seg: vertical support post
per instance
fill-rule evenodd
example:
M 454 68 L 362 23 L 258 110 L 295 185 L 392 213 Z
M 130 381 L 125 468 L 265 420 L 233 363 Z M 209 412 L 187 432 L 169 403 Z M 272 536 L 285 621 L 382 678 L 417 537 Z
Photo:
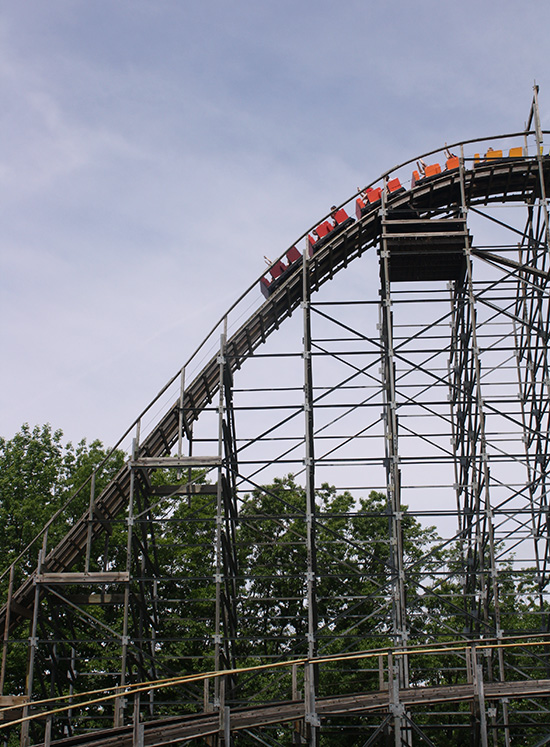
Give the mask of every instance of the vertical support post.
M 498 576 L 494 532 L 494 522 L 490 491 L 490 470 L 487 449 L 486 420 L 481 384 L 481 366 L 478 336 L 472 261 L 471 257 L 469 236 L 466 232 L 465 243 L 467 297 L 466 302 L 469 309 L 470 330 L 469 330 L 472 361 L 471 371 L 474 381 L 468 383 L 471 388 L 470 400 L 476 411 L 475 420 L 478 425 L 472 455 L 475 455 L 476 443 L 479 450 L 479 455 L 476 460 L 476 474 L 473 480 L 476 492 L 475 500 L 478 517 L 476 533 L 481 574 L 480 582 L 484 621 L 489 624 L 489 586 L 492 591 L 494 607 L 494 626 L 497 639 L 501 637 L 500 603 L 498 585 Z M 486 582 L 483 570 L 485 563 L 484 553 L 487 546 L 489 553 L 490 584 Z M 467 213 L 464 179 L 461 177 L 461 189 L 462 211 L 465 218 Z M 500 664 L 500 678 L 503 682 L 505 678 L 503 662 Z
M 387 689 L 387 683 L 385 682 L 384 671 L 384 657 L 381 653 L 378 657 L 379 682 L 379 687 L 380 691 Z
M 302 305 L 303 315 L 304 402 L 305 426 L 305 450 L 306 534 L 307 565 L 306 574 L 306 600 L 308 616 L 307 648 L 309 661 L 305 664 L 304 680 L 305 718 L 309 734 L 309 744 L 314 747 L 318 744 L 318 730 L 320 722 L 316 712 L 316 697 L 318 686 L 318 665 L 312 661 L 317 657 L 317 629 L 318 625 L 317 596 L 316 524 L 314 435 L 313 388 L 311 323 L 311 292 L 309 280 L 309 256 L 305 250 L 302 273 L 303 287 Z
M 74 680 L 76 669 L 76 650 L 73 645 L 71 648 L 71 678 L 69 686 L 69 697 L 68 702 L 71 706 L 73 701 L 74 687 Z M 67 709 L 67 724 L 66 728 L 67 732 L 67 736 L 69 736 L 71 732 L 72 718 L 72 708 Z
M 388 652 L 388 686 L 389 712 L 393 721 L 394 743 L 395 747 L 402 747 L 404 740 L 403 726 L 404 708 L 400 700 L 400 680 L 401 676 L 399 664 L 392 652 Z
M 218 453 L 220 460 L 218 471 L 216 525 L 216 569 L 215 573 L 216 593 L 215 630 L 215 665 L 217 671 L 225 669 L 236 670 L 236 645 L 238 634 L 237 616 L 238 570 L 236 527 L 238 517 L 236 476 L 238 471 L 235 423 L 233 404 L 233 383 L 231 366 L 227 360 L 227 319 L 224 320 L 224 331 L 220 339 L 219 370 Z M 235 674 L 224 676 L 224 697 L 229 707 L 235 685 Z M 219 678 L 215 679 L 215 688 L 219 688 Z
M 180 393 L 178 413 L 178 456 L 181 457 L 183 452 L 183 441 L 184 419 L 184 404 L 185 382 L 185 367 L 183 367 L 181 371 L 180 382 Z
M 216 679 L 220 680 L 219 687 L 220 698 L 219 711 L 219 734 L 224 747 L 228 747 L 231 743 L 231 722 L 230 707 L 226 705 L 227 677 L 228 676 L 224 675 Z
M 382 239 L 380 251 L 380 297 L 381 369 L 384 401 L 385 455 L 387 492 L 387 506 L 389 527 L 391 583 L 392 587 L 392 623 L 395 648 L 407 648 L 408 636 L 406 613 L 406 589 L 404 565 L 401 499 L 401 474 L 399 466 L 398 425 L 397 407 L 396 376 L 393 335 L 393 320 L 390 277 L 390 252 L 386 238 L 387 230 L 385 215 L 385 200 L 383 199 L 381 212 L 382 216 Z M 388 658 L 389 675 L 388 682 L 394 721 L 395 746 L 410 745 L 410 729 L 403 730 L 404 709 L 399 701 L 399 689 L 409 687 L 408 655 L 404 654 L 394 661 L 395 657 Z
M 203 709 L 205 713 L 210 713 L 214 710 L 214 706 L 210 700 L 210 678 L 206 677 L 203 683 Z M 217 742 L 217 735 L 210 736 L 204 736 L 205 744 L 209 747 L 213 747 Z
M 90 494 L 89 508 L 88 512 L 87 531 L 86 551 L 85 560 L 85 572 L 88 573 L 90 569 L 91 550 L 93 525 L 95 504 L 96 471 L 94 470 L 91 477 Z
M 128 574 L 128 579 L 124 591 L 123 625 L 121 646 L 122 647 L 120 685 L 121 691 L 121 696 L 116 698 L 114 702 L 114 727 L 123 725 L 124 721 L 124 713 L 126 706 L 126 698 L 124 694 L 124 689 L 126 685 L 127 675 L 128 646 L 129 640 L 128 632 L 129 628 L 129 610 L 130 582 L 132 566 L 132 555 L 134 512 L 135 488 L 135 469 L 131 468 L 127 526 L 126 571 Z M 133 450 L 132 459 L 137 461 L 139 450 L 139 444 L 136 437 L 133 444 Z
M 222 638 L 222 605 L 223 583 L 222 531 L 223 519 L 223 488 L 222 483 L 223 475 L 222 466 L 218 467 L 217 484 L 216 532 L 215 541 L 215 619 L 214 642 L 214 666 L 216 673 L 224 668 Z M 227 317 L 224 321 L 224 331 L 220 338 L 219 369 L 219 394 L 218 417 L 218 455 L 221 461 L 223 453 L 223 426 L 224 404 L 224 388 L 223 381 L 225 358 L 225 345 L 227 329 Z M 223 681 L 223 691 L 221 679 L 217 676 L 214 681 L 214 702 L 222 711 L 224 707 L 222 703 L 222 694 L 225 701 L 225 681 Z
M 293 663 L 292 668 L 292 701 L 299 701 L 301 697 L 301 693 L 298 689 L 298 665 Z M 293 722 L 293 727 L 292 744 L 302 744 L 302 720 L 297 720 Z
M 183 457 L 183 434 L 185 429 L 188 436 L 189 448 L 189 455 L 192 455 L 192 441 L 190 435 L 190 431 L 187 425 L 185 418 L 184 401 L 185 403 L 185 383 L 186 369 L 185 366 L 181 369 L 180 382 L 180 392 L 178 414 L 178 456 Z M 187 479 L 190 484 L 192 480 L 192 469 L 190 466 L 187 471 Z M 177 476 L 179 480 L 181 478 L 182 470 L 178 468 Z M 188 501 L 190 504 L 191 498 L 191 493 L 188 494 Z
M 548 248 L 550 245 L 550 232 L 547 197 L 544 178 L 542 153 L 543 145 L 543 134 L 540 119 L 540 113 L 538 101 L 538 86 L 535 84 L 532 108 L 532 112 L 535 124 L 535 131 L 539 177 L 539 182 L 541 193 L 541 202 L 545 216 L 546 242 Z
M 140 720 L 140 694 L 135 692 L 134 699 L 133 722 L 133 747 L 144 747 L 144 726 Z
M 9 582 L 8 589 L 3 640 L 2 657 L 0 675 L 0 696 L 4 694 L 4 689 L 6 673 L 10 620 L 11 614 L 11 606 L 13 593 L 14 573 L 14 563 L 10 567 Z
M 224 409 L 222 423 L 223 451 L 222 496 L 223 500 L 222 551 L 224 582 L 224 595 L 223 618 L 225 641 L 225 654 L 226 666 L 231 669 L 236 669 L 236 654 L 238 635 L 237 607 L 238 587 L 238 564 L 236 527 L 238 520 L 237 485 L 238 466 L 235 415 L 233 404 L 233 379 L 225 348 L 224 349 L 223 365 Z M 236 683 L 235 675 L 231 675 L 225 695 L 229 700 Z
M 40 585 L 35 582 L 35 588 L 31 635 L 29 641 L 29 657 L 28 662 L 26 695 L 29 702 L 31 702 L 34 683 L 34 670 L 37 645 L 37 631 L 40 595 Z M 46 554 L 48 530 L 45 531 L 42 548 L 38 551 L 37 574 L 42 573 L 42 565 Z M 21 726 L 20 747 L 28 747 L 29 743 L 29 722 L 25 720 Z M 29 710 L 29 706 L 25 705 L 22 714 L 24 719 L 28 718 Z
M 524 261 L 545 271 L 547 278 L 537 279 L 536 284 L 518 281 L 518 316 L 527 321 L 517 337 L 517 359 L 528 468 L 528 478 L 531 507 L 533 540 L 539 587 L 539 600 L 544 628 L 548 632 L 550 625 L 548 615 L 544 613 L 545 608 L 544 593 L 548 583 L 548 567 L 546 561 L 550 544 L 547 531 L 549 512 L 547 475 L 548 465 L 545 456 L 547 452 L 548 416 L 546 405 L 550 380 L 550 372 L 547 359 L 548 331 L 550 320 L 550 311 L 545 300 L 548 288 L 548 258 L 550 254 L 550 227 L 547 196 L 543 168 L 543 132 L 541 127 L 537 84 L 535 86 L 528 128 L 534 119 L 540 194 L 539 210 L 535 220 L 535 206 L 531 207 L 527 255 Z M 523 372 L 519 362 L 523 359 Z M 521 246 L 520 251 L 520 263 L 522 259 Z
M 475 646 L 471 646 L 471 660 L 475 698 L 479 721 L 481 747 L 488 747 L 488 741 L 487 722 L 484 689 L 483 667 L 479 662 Z
M 550 320 L 550 310 L 547 303 L 550 244 L 549 216 L 542 150 L 543 140 L 538 99 L 538 86 L 534 84 L 532 104 L 525 133 L 525 142 L 527 147 L 527 134 L 534 123 L 539 195 L 534 194 L 529 206 L 528 219 L 522 242 L 518 244 L 518 259 L 520 266 L 524 264 L 544 271 L 547 275 L 532 277 L 520 272 L 517 278 L 517 298 L 515 315 L 519 323 L 515 324 L 515 351 L 526 463 L 526 491 L 529 495 L 532 540 L 537 578 L 541 629 L 547 632 L 550 628 L 549 618 L 547 613 L 546 594 L 549 577 L 547 560 L 550 543 L 548 532 L 548 449 L 549 415 L 547 406 L 550 371 L 548 359 L 548 332 Z M 504 697 L 500 702 L 502 706 L 506 747 L 511 745 L 508 722 L 508 700 Z M 499 667 L 504 668 L 504 648 L 498 647 Z
M 210 678 L 206 677 L 203 682 L 203 709 L 205 713 L 212 711 L 210 701 L 209 690 Z
M 464 586 L 464 605 L 467 627 L 472 635 L 479 635 L 483 624 L 485 634 L 493 628 L 498 641 L 502 637 L 498 575 L 494 531 L 494 522 L 490 491 L 490 472 L 486 431 L 486 416 L 481 384 L 481 366 L 472 260 L 469 235 L 466 230 L 464 247 L 465 273 L 463 284 L 455 286 L 453 302 L 453 336 L 449 366 L 454 378 L 451 384 L 451 402 L 458 407 L 453 419 L 453 441 L 456 455 L 457 493 L 458 508 L 463 518 L 461 527 L 464 543 L 466 572 Z M 462 216 L 467 218 L 467 208 L 463 166 L 461 162 L 460 179 Z M 507 705 L 503 702 L 505 746 L 509 747 L 510 742 Z M 505 681 L 504 653 L 499 646 L 498 656 L 500 681 Z M 477 660 L 474 656 L 470 663 L 474 686 L 478 677 Z M 486 716 L 483 709 L 482 739 L 487 740 Z M 491 621 L 490 598 L 491 594 L 494 608 Z M 487 564 L 489 568 L 488 579 L 486 572 Z
M 56 663 L 57 659 L 57 643 L 54 643 L 51 649 L 50 660 L 50 698 L 55 698 L 55 680 L 56 678 L 55 671 L 57 667 Z M 44 747 L 50 747 L 52 735 L 53 714 L 47 714 L 44 735 Z
M 50 747 L 51 743 L 52 720 L 52 716 L 51 715 L 47 717 L 45 728 L 44 739 L 44 747 Z

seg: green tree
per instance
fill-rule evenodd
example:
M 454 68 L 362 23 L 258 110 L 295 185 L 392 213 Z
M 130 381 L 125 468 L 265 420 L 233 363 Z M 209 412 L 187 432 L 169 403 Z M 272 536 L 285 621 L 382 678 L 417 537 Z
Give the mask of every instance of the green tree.
M 374 491 L 358 500 L 348 492 L 338 492 L 333 486 L 323 485 L 316 491 L 317 603 L 318 621 L 317 634 L 319 656 L 343 656 L 352 652 L 392 645 L 392 592 L 387 497 Z M 301 657 L 307 654 L 308 617 L 306 604 L 307 560 L 305 508 L 305 490 L 289 475 L 254 491 L 244 499 L 240 514 L 237 538 L 240 552 L 239 573 L 243 580 L 239 610 L 240 650 L 241 658 L 249 650 L 249 664 L 274 659 Z M 412 603 L 411 614 L 420 618 L 422 614 L 420 597 L 416 592 L 416 585 L 430 577 L 430 570 L 441 559 L 435 552 L 425 564 L 421 559 L 437 538 L 435 529 L 422 527 L 415 518 L 404 514 L 403 525 L 405 565 L 408 569 L 407 584 Z M 341 660 L 320 667 L 320 693 L 329 695 L 335 689 L 350 692 L 379 688 L 378 659 Z M 254 685 L 257 695 L 276 689 L 271 676 L 256 675 Z M 282 681 L 279 696 L 283 699 L 289 696 Z
M 156 659 L 160 671 L 169 674 L 181 672 L 192 673 L 213 669 L 212 644 L 214 638 L 215 576 L 215 562 L 214 553 L 216 529 L 216 493 L 199 492 L 178 493 L 176 488 L 190 482 L 195 486 L 205 484 L 204 478 L 195 474 L 182 477 L 174 470 L 159 470 L 152 476 L 152 484 L 157 486 L 168 485 L 174 487 L 175 495 L 162 498 L 156 502 L 152 514 L 162 520 L 149 524 L 149 565 L 157 580 L 155 608 L 158 626 Z
M 98 439 L 89 443 L 84 439 L 75 445 L 64 441 L 62 430 L 52 428 L 49 424 L 31 427 L 25 423 L 12 439 L 0 438 L 0 551 L 2 562 L 0 585 L 5 602 L 9 578 L 9 568 L 13 563 L 15 570 L 15 588 L 35 568 L 44 530 L 47 525 L 48 550 L 53 547 L 88 507 L 90 495 L 89 479 L 96 472 L 96 493 L 100 492 L 122 466 L 126 456 L 120 451 L 112 452 L 107 462 L 108 451 Z M 16 695 L 24 691 L 24 677 L 28 653 L 25 639 L 28 635 L 28 621 L 24 620 L 13 633 L 7 660 L 5 691 Z M 52 605 L 49 614 L 51 620 L 59 618 L 58 636 L 70 639 L 71 635 L 62 616 L 61 605 Z M 47 658 L 37 662 L 35 679 L 41 683 L 45 694 L 49 694 L 48 683 L 43 681 L 51 664 Z M 56 656 L 70 659 L 70 647 L 60 641 Z
M 59 429 L 55 430 L 48 424 L 31 428 L 25 423 L 12 439 L 0 438 L 0 548 L 3 570 L 25 550 L 54 514 L 66 504 L 71 496 L 75 496 L 59 518 L 50 528 L 49 546 L 63 535 L 70 524 L 83 513 L 89 500 L 89 491 L 81 489 L 92 473 L 105 459 L 107 452 L 100 441 L 95 440 L 88 444 L 84 438 L 76 445 L 63 442 L 63 432 Z M 99 475 L 95 490 L 100 490 L 121 467 L 124 457 L 123 452 L 116 452 Z M 25 560 L 27 570 L 35 566 L 38 549 L 36 544 L 28 553 Z
M 185 492 L 181 484 L 187 481 L 174 472 L 159 469 L 150 479 L 141 481 L 136 496 L 130 603 L 135 608 L 130 639 L 144 642 L 130 651 L 129 666 L 136 678 L 157 677 L 212 670 L 215 624 L 217 497 L 204 489 Z M 343 658 L 320 667 L 319 694 L 362 691 L 379 688 L 378 659 L 344 660 L 345 654 L 392 645 L 392 576 L 387 498 L 378 491 L 359 497 L 324 484 L 316 492 L 318 654 Z M 241 497 L 235 531 L 238 560 L 235 611 L 238 616 L 238 636 L 234 644 L 239 666 L 303 657 L 308 649 L 306 511 L 305 490 L 290 474 Z M 63 433 L 48 426 L 23 426 L 12 440 L 0 439 L 0 549 L 6 566 L 22 553 L 21 573 L 34 569 L 39 542 L 23 553 L 38 532 L 64 506 L 49 530 L 48 547 L 52 546 L 87 509 L 89 497 L 88 477 L 104 460 L 107 452 L 99 441 L 63 444 Z M 449 641 L 462 639 L 464 625 L 464 596 L 461 581 L 462 565 L 457 547 L 442 547 L 434 529 L 424 527 L 403 508 L 402 524 L 408 624 L 412 642 L 441 640 L 442 629 Z M 499 570 L 500 612 L 504 633 L 531 632 L 536 589 L 510 567 Z M 459 652 L 451 660 L 447 654 L 410 656 L 410 684 L 443 685 L 465 681 L 464 655 Z M 261 673 L 238 677 L 235 699 L 264 701 L 290 698 L 288 673 Z M 81 649 L 79 671 L 91 664 L 86 686 L 101 686 L 103 673 L 117 671 L 119 648 L 115 644 L 112 654 L 86 633 L 81 644 L 90 647 L 86 656 Z M 508 678 L 546 675 L 547 651 L 527 649 L 514 657 Z M 65 609 L 54 600 L 47 614 L 56 622 L 56 639 L 72 640 L 81 636 L 72 609 Z M 20 692 L 25 646 L 9 655 L 9 692 Z M 94 605 L 88 612 L 120 633 L 120 608 Z M 97 475 L 96 494 L 123 465 L 124 455 L 117 452 Z M 465 705 L 465 717 L 450 718 L 446 739 L 460 745 L 469 712 Z M 127 529 L 122 514 L 113 525 L 110 544 L 125 554 Z M 176 702 L 181 709 L 187 701 L 191 709 L 195 693 L 183 688 L 166 698 L 166 714 Z M 70 659 L 70 645 L 52 640 L 58 658 Z M 325 745 L 341 745 L 342 734 L 328 732 L 322 737 Z M 357 721 L 357 744 L 364 744 L 364 722 Z M 346 744 L 356 744 L 349 718 Z M 283 730 L 278 743 L 291 743 L 291 732 Z M 490 590 L 487 603 L 490 617 L 495 610 Z M 101 556 L 104 537 L 98 540 L 96 559 Z M 486 658 L 484 667 L 497 666 Z

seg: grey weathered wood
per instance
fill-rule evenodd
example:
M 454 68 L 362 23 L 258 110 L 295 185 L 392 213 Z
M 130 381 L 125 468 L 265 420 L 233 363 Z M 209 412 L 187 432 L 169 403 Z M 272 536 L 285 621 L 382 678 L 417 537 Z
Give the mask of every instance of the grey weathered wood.
M 56 584 L 93 584 L 98 583 L 102 584 L 121 583 L 125 583 L 129 581 L 129 572 L 94 572 L 90 573 L 80 572 L 63 572 L 61 573 L 44 573 L 36 574 L 35 579 L 35 583 Z

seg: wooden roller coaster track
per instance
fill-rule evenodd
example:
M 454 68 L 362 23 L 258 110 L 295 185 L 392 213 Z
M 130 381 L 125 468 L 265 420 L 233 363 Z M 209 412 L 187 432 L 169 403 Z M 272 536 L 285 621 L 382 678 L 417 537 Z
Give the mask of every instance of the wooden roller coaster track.
M 220 713 L 190 714 L 179 718 L 160 719 L 143 723 L 142 744 L 148 747 L 159 747 L 214 735 L 220 732 Z M 304 718 L 304 701 L 287 701 L 267 705 L 231 709 L 231 732 L 238 732 L 253 728 L 298 721 Z M 316 705 L 318 715 L 322 719 L 338 716 L 350 717 L 387 710 L 389 701 L 388 690 L 360 693 L 343 696 L 318 698 Z M 477 696 L 474 683 L 440 687 L 413 688 L 399 691 L 399 702 L 406 708 L 446 703 L 473 702 Z M 135 726 L 126 726 L 68 738 L 50 744 L 68 747 L 136 747 Z M 544 697 L 550 695 L 550 680 L 534 680 L 530 681 L 484 683 L 484 696 L 487 701 L 508 698 Z M 33 747 L 45 747 L 43 742 Z
M 550 190 L 550 156 L 541 160 L 534 158 L 521 158 L 487 161 L 463 173 L 467 206 L 482 205 L 492 202 L 528 202 L 537 198 L 541 191 L 540 163 L 546 191 Z M 296 271 L 249 317 L 227 342 L 228 363 L 234 372 L 300 304 L 302 297 L 302 274 Z M 379 211 L 376 207 L 315 253 L 308 263 L 312 290 L 316 290 L 379 241 L 382 227 Z M 388 213 L 412 208 L 411 218 L 419 214 L 444 214 L 461 203 L 461 174 L 458 170 L 445 172 L 426 182 L 420 181 L 412 190 L 403 192 L 387 200 Z M 204 407 L 211 403 L 219 385 L 219 365 L 217 355 L 211 358 L 184 392 L 184 409 L 187 426 L 197 418 Z M 67 573 L 84 551 L 88 535 L 88 514 L 84 514 L 45 559 L 44 566 L 48 573 Z M 92 527 L 94 538 L 104 531 L 106 524 L 117 516 L 127 504 L 130 486 L 130 466 L 125 466 L 96 501 L 97 518 Z M 169 454 L 178 438 L 180 405 L 176 401 L 140 446 L 138 458 L 154 458 Z M 16 625 L 22 617 L 30 617 L 34 598 L 32 574 L 13 594 L 10 626 Z M 6 606 L 0 610 L 0 626 L 4 625 Z
M 434 237 L 435 252 L 420 260 L 425 278 L 441 280 L 463 270 L 464 240 L 468 238 L 465 212 L 471 208 L 493 204 L 519 203 L 530 207 L 542 202 L 550 192 L 550 156 L 543 156 L 538 149 L 535 157 L 493 158 L 467 165 L 462 156 L 459 167 L 417 181 L 410 189 L 384 194 L 381 204 L 375 204 L 318 248 L 289 271 L 269 296 L 224 343 L 225 371 L 231 374 L 238 370 L 302 303 L 305 291 L 315 292 L 356 259 L 384 241 L 395 247 L 387 280 L 407 280 L 410 269 L 407 253 L 415 240 L 427 246 Z M 82 572 L 82 562 L 92 543 L 108 531 L 111 524 L 126 511 L 133 494 L 134 468 L 150 469 L 171 467 L 212 469 L 221 466 L 223 457 L 171 456 L 183 433 L 191 434 L 194 423 L 213 402 L 220 389 L 220 355 L 214 353 L 141 441 L 126 464 L 94 500 L 90 511 L 86 511 L 44 557 L 36 568 L 10 590 L 9 601 L 0 608 L 0 629 L 4 629 L 4 643 L 22 621 L 36 618 L 37 584 L 126 583 L 131 580 L 129 571 Z M 152 747 L 219 735 L 229 727 L 220 721 L 230 717 L 230 733 L 309 719 L 305 699 L 293 700 L 231 708 L 230 714 L 204 707 L 205 712 L 152 720 L 131 726 L 125 725 L 42 743 L 104 747 L 122 747 L 135 744 Z M 393 697 L 405 709 L 444 703 L 468 702 L 474 708 L 479 696 L 475 678 L 470 683 L 441 687 L 408 687 L 316 698 L 314 712 L 321 721 L 336 717 L 387 713 Z M 550 679 L 526 680 L 526 673 L 518 673 L 518 681 L 484 682 L 484 697 L 486 701 L 514 698 L 544 698 L 550 696 Z M 521 266 L 509 257 L 473 248 L 472 252 L 495 264 L 547 280 L 546 272 L 536 267 Z

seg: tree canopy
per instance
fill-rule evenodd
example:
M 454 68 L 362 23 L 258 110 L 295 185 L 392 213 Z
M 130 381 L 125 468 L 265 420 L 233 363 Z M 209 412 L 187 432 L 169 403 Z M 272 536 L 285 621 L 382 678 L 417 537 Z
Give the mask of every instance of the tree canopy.
M 99 439 L 88 443 L 84 438 L 75 446 L 70 442 L 64 443 L 62 429 L 54 429 L 48 424 L 31 427 L 24 423 L 19 432 L 9 440 L 0 436 L 0 555 L 2 559 L 2 572 L 25 550 L 56 512 L 64 508 L 62 516 L 52 527 L 51 541 L 58 539 L 77 517 L 81 516 L 89 500 L 89 491 L 83 490 L 92 473 L 104 460 L 108 452 Z M 115 453 L 98 478 L 96 489 L 100 490 L 120 468 L 124 459 L 123 452 Z M 29 552 L 27 564 L 32 567 L 36 562 L 38 545 Z
M 217 500 L 215 486 L 187 493 L 175 489 L 185 480 L 173 470 L 159 470 L 143 481 L 136 494 L 137 520 L 134 524 L 131 558 L 129 645 L 127 664 L 130 678 L 141 679 L 212 671 L 216 623 L 216 564 Z M 358 497 L 324 483 L 316 491 L 316 546 L 317 647 L 319 655 L 342 659 L 320 669 L 319 694 L 379 689 L 380 677 L 377 660 L 344 660 L 347 653 L 393 646 L 392 611 L 393 598 L 389 512 L 386 495 L 375 491 Z M 302 657 L 308 651 L 306 505 L 305 489 L 290 474 L 238 495 L 238 513 L 231 530 L 234 554 L 231 586 L 222 589 L 222 617 L 233 620 L 237 634 L 229 644 L 240 667 Z M 17 558 L 21 575 L 35 567 L 39 543 L 30 544 L 56 513 L 50 529 L 49 545 L 58 541 L 89 506 L 89 476 L 96 471 L 98 493 L 122 466 L 126 456 L 119 451 L 98 471 L 108 452 L 100 441 L 63 443 L 63 433 L 47 425 L 30 428 L 26 423 L 12 439 L 0 438 L 0 551 L 5 569 Z M 445 547 L 433 527 L 425 527 L 403 507 L 402 538 L 407 595 L 407 626 L 413 640 L 460 639 L 467 618 L 479 625 L 481 618 L 465 597 L 460 542 Z M 110 596 L 111 604 L 80 602 L 83 614 L 74 616 L 74 607 L 64 607 L 59 596 L 45 597 L 44 616 L 55 626 L 57 642 L 47 642 L 41 661 L 44 697 L 50 694 L 45 674 L 54 659 L 67 661 L 76 656 L 70 649 L 78 638 L 83 651 L 57 679 L 57 690 L 112 686 L 109 676 L 119 668 L 119 648 L 103 646 L 100 631 L 108 629 L 123 638 L 122 587 Z M 534 588 L 511 568 L 499 570 L 500 614 L 503 633 L 531 632 Z M 261 672 L 236 679 L 234 695 L 238 700 L 289 699 L 288 678 Z M 411 684 L 456 684 L 463 677 L 464 663 L 457 654 L 454 667 L 434 656 L 416 656 L 410 670 Z M 122 515 L 109 531 L 109 560 L 126 564 L 126 523 Z M 22 645 L 10 655 L 8 677 L 13 692 L 21 692 L 26 652 Z M 509 678 L 547 674 L 526 655 L 518 658 Z M 194 707 L 188 690 L 173 695 L 180 707 Z M 92 566 L 100 568 L 105 537 L 99 537 Z M 487 619 L 494 613 L 495 601 L 488 586 L 484 613 Z M 342 745 L 341 734 L 325 735 L 323 745 Z M 79 588 L 64 587 L 68 599 L 83 596 Z M 287 733 L 278 740 L 282 745 L 290 738 Z M 456 740 L 450 716 L 449 733 Z M 95 624 L 98 637 L 90 632 Z

